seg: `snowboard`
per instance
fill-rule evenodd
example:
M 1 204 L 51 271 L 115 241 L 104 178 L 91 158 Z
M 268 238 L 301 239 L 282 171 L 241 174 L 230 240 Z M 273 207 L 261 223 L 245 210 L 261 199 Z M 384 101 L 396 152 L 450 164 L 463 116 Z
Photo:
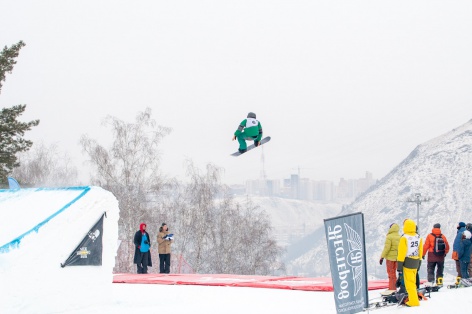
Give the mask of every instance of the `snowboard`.
M 425 282 L 424 288 L 428 293 L 433 292 L 437 292 L 440 291 L 438 290 L 444 286 L 442 285 L 433 284 L 428 282 L 426 284 Z
M 369 305 L 367 309 L 369 310 L 373 310 L 396 305 L 398 301 L 396 297 L 396 290 L 386 290 L 381 292 L 380 293 L 381 297 L 379 298 L 374 298 L 373 300 L 369 300 Z
M 247 151 L 243 153 L 242 153 L 238 151 L 230 155 L 233 156 L 239 156 L 257 147 L 253 144 L 251 144 L 251 145 L 247 147 Z M 267 136 L 260 141 L 260 145 L 258 147 L 270 141 L 271 137 L 269 136 Z

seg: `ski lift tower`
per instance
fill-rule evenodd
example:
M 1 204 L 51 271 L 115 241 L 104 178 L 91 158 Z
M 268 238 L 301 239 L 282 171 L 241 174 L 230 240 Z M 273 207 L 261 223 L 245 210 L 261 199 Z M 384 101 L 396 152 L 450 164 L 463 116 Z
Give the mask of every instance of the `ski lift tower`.
M 415 193 L 414 196 L 407 199 L 407 202 L 414 203 L 418 204 L 417 205 L 417 220 L 416 225 L 417 223 L 418 233 L 419 231 L 419 209 L 422 202 L 427 202 L 431 200 L 431 198 L 427 197 L 428 198 L 423 197 L 422 199 L 421 194 L 422 193 Z

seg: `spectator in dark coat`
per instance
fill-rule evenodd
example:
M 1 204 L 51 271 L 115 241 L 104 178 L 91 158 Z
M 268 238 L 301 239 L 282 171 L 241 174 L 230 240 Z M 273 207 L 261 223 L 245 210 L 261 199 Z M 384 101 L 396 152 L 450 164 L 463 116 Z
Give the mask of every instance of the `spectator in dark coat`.
M 146 224 L 141 222 L 140 226 L 140 230 L 135 233 L 134 240 L 135 247 L 134 262 L 137 266 L 137 274 L 147 274 L 148 267 L 152 267 L 152 262 L 150 249 L 151 245 L 151 239 L 149 235 L 146 231 Z
M 472 245 L 471 240 L 471 233 L 467 230 L 465 230 L 462 235 L 462 238 L 460 243 L 460 247 L 458 252 L 458 256 L 461 267 L 461 278 L 463 279 L 467 279 L 469 278 L 468 267 L 470 262 L 471 246 Z
M 457 234 L 453 243 L 453 250 L 452 259 L 454 259 L 456 263 L 456 268 L 458 280 L 462 277 L 461 272 L 461 266 L 459 261 L 458 252 L 459 250 L 463 232 L 466 230 L 466 224 L 463 222 L 459 222 L 458 226 L 457 227 Z M 457 280 L 456 283 L 458 283 Z
M 471 254 L 469 266 L 468 268 L 469 278 L 472 276 L 472 248 L 471 250 Z M 467 223 L 466 226 L 466 230 L 467 230 L 472 233 L 472 223 Z M 472 237 L 471 239 L 471 244 L 472 242 Z

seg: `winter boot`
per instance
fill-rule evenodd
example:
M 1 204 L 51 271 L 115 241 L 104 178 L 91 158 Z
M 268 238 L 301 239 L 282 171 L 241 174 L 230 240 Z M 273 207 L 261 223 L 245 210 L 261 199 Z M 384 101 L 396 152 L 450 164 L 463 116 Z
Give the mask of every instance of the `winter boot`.
M 241 154 L 246 152 L 248 150 L 246 149 L 238 149 Z
M 442 277 L 438 277 L 436 281 L 436 285 L 438 286 L 442 286 L 443 284 L 443 278 Z
M 254 141 L 254 146 L 257 147 L 258 147 L 259 143 L 259 141 Z
M 459 285 L 461 281 L 461 277 L 457 276 L 456 279 L 455 285 L 458 286 Z

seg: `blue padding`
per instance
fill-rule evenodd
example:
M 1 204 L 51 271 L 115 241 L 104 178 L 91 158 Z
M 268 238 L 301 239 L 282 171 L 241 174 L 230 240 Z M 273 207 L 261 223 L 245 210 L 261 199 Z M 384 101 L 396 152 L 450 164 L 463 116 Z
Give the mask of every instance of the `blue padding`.
M 8 252 L 11 248 L 15 248 L 19 247 L 19 245 L 24 236 L 29 234 L 34 231 L 37 232 L 42 226 L 48 222 L 53 218 L 68 208 L 74 203 L 81 198 L 90 190 L 90 186 L 83 187 L 78 187 L 56 188 L 38 188 L 34 191 L 56 191 L 79 190 L 83 190 L 82 193 L 75 198 L 70 202 L 53 214 L 48 217 L 44 220 L 28 231 L 19 236 L 8 243 L 0 247 L 0 253 L 4 253 Z M 14 191 L 10 190 L 0 190 L 0 192 L 18 192 L 18 190 Z M 21 189 L 24 191 L 29 189 Z

